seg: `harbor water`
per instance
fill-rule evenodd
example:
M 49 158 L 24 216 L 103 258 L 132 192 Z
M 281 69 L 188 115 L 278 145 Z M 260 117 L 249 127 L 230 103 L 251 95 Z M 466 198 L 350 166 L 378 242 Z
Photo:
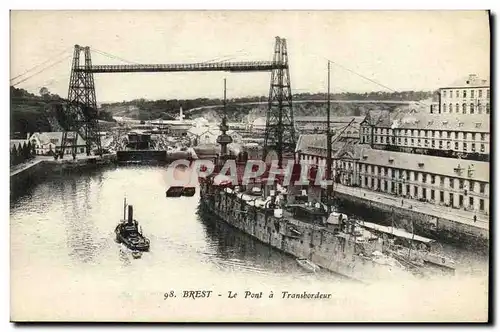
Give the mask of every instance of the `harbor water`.
M 195 197 L 166 198 L 165 192 L 170 185 L 165 167 L 133 166 L 54 176 L 39 184 L 11 202 L 10 223 L 11 249 L 11 318 L 23 319 L 92 321 L 96 320 L 159 321 L 210 320 L 266 320 L 264 315 L 272 313 L 275 321 L 369 319 L 375 310 L 389 320 L 398 319 L 423 317 L 462 320 L 459 308 L 474 303 L 475 309 L 468 311 L 479 320 L 486 311 L 488 258 L 473 251 L 445 245 L 446 253 L 457 261 L 457 274 L 450 279 L 426 281 L 418 285 L 407 284 L 388 291 L 381 287 L 357 284 L 330 273 L 310 274 L 303 270 L 292 257 L 263 244 L 200 210 L 198 188 Z M 114 228 L 123 215 L 123 197 L 134 207 L 134 216 L 151 242 L 151 250 L 135 260 L 128 250 L 114 241 Z M 300 300 L 307 310 L 300 309 L 294 301 L 283 299 L 283 290 L 294 293 L 311 292 L 332 293 L 334 300 Z M 449 312 L 428 310 L 420 305 L 423 293 L 417 290 L 424 285 L 437 297 L 426 301 L 438 301 L 444 308 L 451 300 L 455 308 Z M 185 298 L 185 291 L 213 291 L 209 298 Z M 229 292 L 238 293 L 237 297 L 229 299 Z M 418 309 L 411 306 L 404 301 L 414 302 Z M 379 303 L 383 296 L 392 300 Z M 272 291 L 275 299 L 268 297 Z

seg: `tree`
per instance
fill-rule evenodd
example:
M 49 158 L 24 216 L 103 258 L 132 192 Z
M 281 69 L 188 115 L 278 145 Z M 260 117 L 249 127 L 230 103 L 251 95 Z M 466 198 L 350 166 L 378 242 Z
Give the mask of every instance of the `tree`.
M 32 151 L 31 149 L 31 152 L 34 158 L 36 155 L 36 146 L 37 145 L 33 144 L 31 146 Z
M 14 145 L 11 150 L 11 165 L 16 165 L 17 163 L 18 155 L 17 150 L 15 145 Z
M 30 152 L 26 143 L 25 141 L 22 147 L 22 153 L 23 161 L 24 161 L 28 160 L 30 156 Z

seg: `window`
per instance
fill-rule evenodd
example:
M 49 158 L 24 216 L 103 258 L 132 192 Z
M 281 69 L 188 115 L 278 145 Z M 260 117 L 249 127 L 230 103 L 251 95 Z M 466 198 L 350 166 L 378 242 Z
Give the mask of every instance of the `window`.
M 442 149 L 443 147 L 443 141 L 440 140 L 439 143 L 439 149 Z
M 450 103 L 449 106 L 449 112 L 452 113 L 453 112 L 452 103 Z
M 368 186 L 368 178 L 366 177 L 364 177 L 365 186 Z
M 444 186 L 444 177 L 441 176 L 440 179 L 440 186 Z
M 479 186 L 480 190 L 479 188 L 481 194 L 484 194 L 485 192 L 485 185 L 484 183 L 480 183 L 480 188 Z
M 484 201 L 483 199 L 479 199 L 479 207 L 480 211 L 484 211 Z
M 84 148 L 80 148 L 80 153 L 84 153 Z
M 481 144 L 481 149 L 480 150 L 481 152 L 485 152 L 485 145 L 483 144 Z
M 381 187 L 381 180 L 379 179 L 377 179 L 377 188 L 380 189 Z
M 485 141 L 485 134 L 483 133 L 481 133 L 481 141 Z
M 462 105 L 462 113 L 465 114 L 466 114 L 466 105 L 464 102 Z
M 475 152 L 475 143 L 472 143 L 471 146 L 471 151 L 474 152 Z
M 457 138 L 458 140 L 458 132 L 455 132 L 455 136 L 454 134 L 456 140 Z
M 418 199 L 418 187 L 416 186 L 414 186 L 414 197 L 417 197 Z
M 432 140 L 431 145 L 433 147 L 435 147 L 435 140 Z
M 440 202 L 444 202 L 444 192 L 442 191 L 440 191 Z
M 474 205 L 474 198 L 473 197 L 469 197 L 469 207 L 471 207 L 471 209 Z
M 449 184 L 450 188 L 452 188 L 453 190 L 454 186 L 454 179 L 450 178 L 449 180 Z
M 472 192 L 474 191 L 474 183 L 473 181 L 469 181 L 469 191 Z
M 387 181 L 384 181 L 384 191 L 387 191 L 388 185 Z
M 466 151 L 467 149 L 467 143 L 463 143 L 463 150 Z
M 444 90 L 443 93 L 443 97 L 446 98 L 446 90 Z
M 486 103 L 486 108 L 485 106 L 486 112 L 486 114 L 489 114 L 490 110 L 490 108 L 489 103 Z
M 450 139 L 451 137 L 451 132 L 447 132 L 447 138 Z
M 406 137 L 404 140 L 404 144 L 407 145 L 408 143 L 408 141 Z
M 458 144 L 458 142 L 455 142 L 455 150 L 458 150 L 459 149 Z
M 401 138 L 399 136 L 398 138 L 398 144 L 402 143 L 401 142 Z
M 486 97 L 489 98 L 490 98 L 490 89 L 487 89 L 486 92 Z
M 435 184 L 435 175 L 431 175 L 431 184 Z
M 414 145 L 414 138 L 412 138 L 411 141 L 411 145 Z
M 467 91 L 465 90 L 463 90 L 463 98 L 466 98 L 467 96 Z
M 479 100 L 478 103 L 477 108 L 478 114 L 481 114 L 482 112 L 482 106 Z
M 470 105 L 470 114 L 474 114 L 474 105 L 472 102 Z
M 453 208 L 454 204 L 454 195 L 455 194 L 451 193 L 449 195 L 449 203 Z
M 431 190 L 431 200 L 434 200 L 435 198 L 435 190 Z
M 374 182 L 374 178 L 371 178 L 371 188 L 374 188 L 375 183 Z
M 439 138 L 442 138 L 443 134 L 443 132 L 439 131 Z
M 481 98 L 482 98 L 482 89 L 479 89 L 478 92 L 478 97 Z
M 464 187 L 464 180 L 460 179 L 459 182 L 459 189 L 463 189 Z
M 443 112 L 446 112 L 447 111 L 446 106 L 445 102 L 444 104 L 443 102 L 442 109 L 443 107 Z
M 423 173 L 425 174 L 422 174 L 422 182 L 425 183 L 426 183 L 427 178 L 427 174 Z
M 446 147 L 449 151 L 451 148 L 451 142 L 449 141 L 447 141 L 447 147 Z
M 459 90 L 456 90 L 456 98 L 459 98 Z
M 476 91 L 472 90 L 471 91 L 470 97 L 471 99 L 474 98 L 474 92 Z

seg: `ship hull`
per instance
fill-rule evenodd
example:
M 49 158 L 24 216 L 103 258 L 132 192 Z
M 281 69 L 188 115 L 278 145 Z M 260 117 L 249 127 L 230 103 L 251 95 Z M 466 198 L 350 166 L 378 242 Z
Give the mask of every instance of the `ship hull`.
M 356 253 L 356 245 L 347 238 L 338 235 L 326 228 L 288 218 L 275 218 L 272 211 L 260 210 L 250 206 L 237 196 L 229 194 L 223 190 L 217 189 L 215 193 L 202 184 L 200 189 L 201 203 L 204 210 L 209 212 L 224 222 L 244 232 L 263 243 L 298 258 L 305 258 L 322 268 L 348 278 L 366 283 L 370 283 L 394 279 L 399 280 L 413 277 L 409 272 L 396 266 L 383 265 L 375 262 L 367 257 Z

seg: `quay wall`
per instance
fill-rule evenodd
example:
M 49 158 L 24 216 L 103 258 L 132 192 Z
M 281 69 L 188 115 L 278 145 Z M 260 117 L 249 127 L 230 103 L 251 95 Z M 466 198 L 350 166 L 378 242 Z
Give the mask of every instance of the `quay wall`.
M 29 189 L 42 182 L 50 176 L 54 174 L 59 174 L 67 172 L 80 172 L 91 169 L 96 169 L 114 164 L 116 160 L 116 155 L 113 154 L 103 155 L 102 159 L 98 159 L 95 157 L 88 157 L 74 160 L 70 159 L 64 160 L 53 160 L 49 159 L 43 160 L 39 160 L 19 170 L 10 173 L 10 195 L 11 199 L 23 194 L 30 190 Z
M 467 224 L 454 220 L 452 216 L 448 217 L 438 217 L 413 210 L 405 207 L 401 207 L 387 204 L 383 202 L 373 201 L 366 198 L 339 192 L 335 192 L 336 199 L 339 204 L 348 211 L 365 218 L 366 221 L 372 220 L 390 226 L 394 217 L 395 224 L 411 232 L 412 222 L 416 234 L 440 239 L 455 243 L 464 246 L 469 246 L 487 249 L 489 240 L 489 230 L 473 225 Z

